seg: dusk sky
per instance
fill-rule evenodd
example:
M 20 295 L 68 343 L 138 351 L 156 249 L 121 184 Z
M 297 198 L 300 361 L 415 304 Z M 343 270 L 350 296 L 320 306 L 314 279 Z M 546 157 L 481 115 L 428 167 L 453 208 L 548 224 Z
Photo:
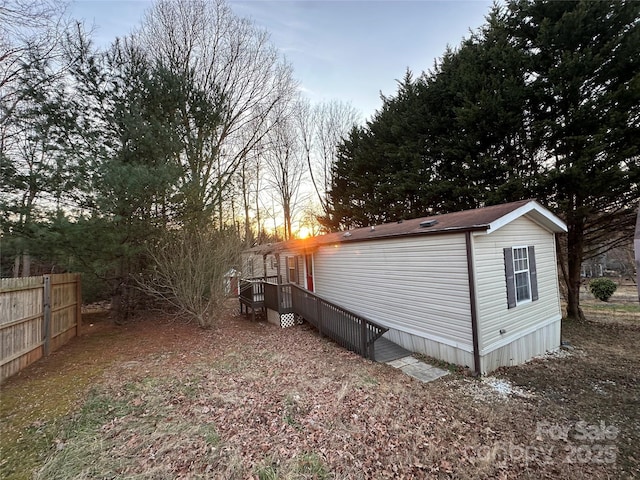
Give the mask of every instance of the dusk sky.
M 301 88 L 313 102 L 335 99 L 351 103 L 362 115 L 362 120 L 370 117 L 381 105 L 380 94 L 393 95 L 396 90 L 396 80 L 402 78 L 407 67 L 417 74 L 432 67 L 436 58 L 440 57 L 448 45 L 454 47 L 473 30 L 481 26 L 492 4 L 490 0 L 426 1 L 279 1 L 235 0 L 228 3 L 239 16 L 251 18 L 255 23 L 270 32 L 273 43 L 279 48 L 293 66 L 296 78 L 301 82 Z M 95 26 L 95 38 L 98 44 L 107 45 L 117 36 L 125 35 L 138 25 L 150 2 L 141 0 L 82 0 L 71 3 L 70 15 Z

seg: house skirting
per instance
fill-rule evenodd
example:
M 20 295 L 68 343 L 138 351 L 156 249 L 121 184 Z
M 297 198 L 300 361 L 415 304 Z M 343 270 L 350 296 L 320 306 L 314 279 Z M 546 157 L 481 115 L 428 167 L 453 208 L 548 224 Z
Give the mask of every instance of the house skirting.
M 495 348 L 480 356 L 481 374 L 488 374 L 500 367 L 518 365 L 524 363 L 533 357 L 557 350 L 560 345 L 561 319 L 558 318 L 505 344 Z M 474 361 L 472 348 L 465 349 L 445 344 L 431 339 L 390 328 L 384 336 L 389 340 L 402 346 L 410 351 L 424 354 L 444 361 L 473 369 Z
M 301 317 L 294 313 L 280 313 L 271 309 L 267 309 L 267 321 L 282 328 L 284 328 L 300 324 L 302 323 Z
M 548 323 L 533 331 L 519 337 L 506 344 L 494 349 L 480 357 L 481 366 L 481 370 L 483 374 L 490 372 L 500 367 L 518 365 L 524 363 L 533 357 L 557 350 L 560 346 L 561 336 L 561 317 L 556 320 Z

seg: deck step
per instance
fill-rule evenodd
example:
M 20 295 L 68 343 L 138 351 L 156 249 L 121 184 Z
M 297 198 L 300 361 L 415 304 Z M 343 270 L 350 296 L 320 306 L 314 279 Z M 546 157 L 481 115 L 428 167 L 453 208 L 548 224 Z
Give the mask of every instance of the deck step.
M 401 346 L 392 342 L 384 337 L 382 337 L 375 341 L 375 361 L 382 363 L 388 362 L 411 355 L 412 353 Z

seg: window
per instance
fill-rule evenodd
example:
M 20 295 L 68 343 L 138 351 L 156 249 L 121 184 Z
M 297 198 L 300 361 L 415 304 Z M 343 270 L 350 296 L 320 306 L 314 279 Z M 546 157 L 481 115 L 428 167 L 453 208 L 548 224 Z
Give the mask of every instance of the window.
M 515 280 L 516 302 L 520 303 L 531 300 L 530 279 L 528 251 L 527 247 L 513 247 L 513 259 Z
M 253 257 L 249 257 L 248 261 L 247 262 L 247 273 L 250 278 L 252 278 L 254 275 L 254 261 Z
M 513 308 L 520 304 L 538 300 L 538 294 L 537 275 L 534 246 L 504 247 L 504 253 L 508 308 Z
M 297 264 L 296 257 L 287 257 L 287 278 L 288 282 L 293 283 L 297 283 Z

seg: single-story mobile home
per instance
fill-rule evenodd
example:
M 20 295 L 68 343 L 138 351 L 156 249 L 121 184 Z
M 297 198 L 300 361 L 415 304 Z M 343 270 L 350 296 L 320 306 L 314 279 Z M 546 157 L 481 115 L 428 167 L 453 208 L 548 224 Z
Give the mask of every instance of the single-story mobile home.
M 561 314 L 557 269 L 555 235 L 567 231 L 565 223 L 533 199 L 471 210 L 349 230 L 311 238 L 255 247 L 244 254 L 243 277 L 266 277 L 267 283 L 293 285 L 295 292 L 312 292 L 328 304 L 364 318 L 379 327 L 379 334 L 410 351 L 422 353 L 452 363 L 467 366 L 480 373 L 487 373 L 499 367 L 519 364 L 559 347 Z M 292 307 L 285 314 L 306 315 Z

